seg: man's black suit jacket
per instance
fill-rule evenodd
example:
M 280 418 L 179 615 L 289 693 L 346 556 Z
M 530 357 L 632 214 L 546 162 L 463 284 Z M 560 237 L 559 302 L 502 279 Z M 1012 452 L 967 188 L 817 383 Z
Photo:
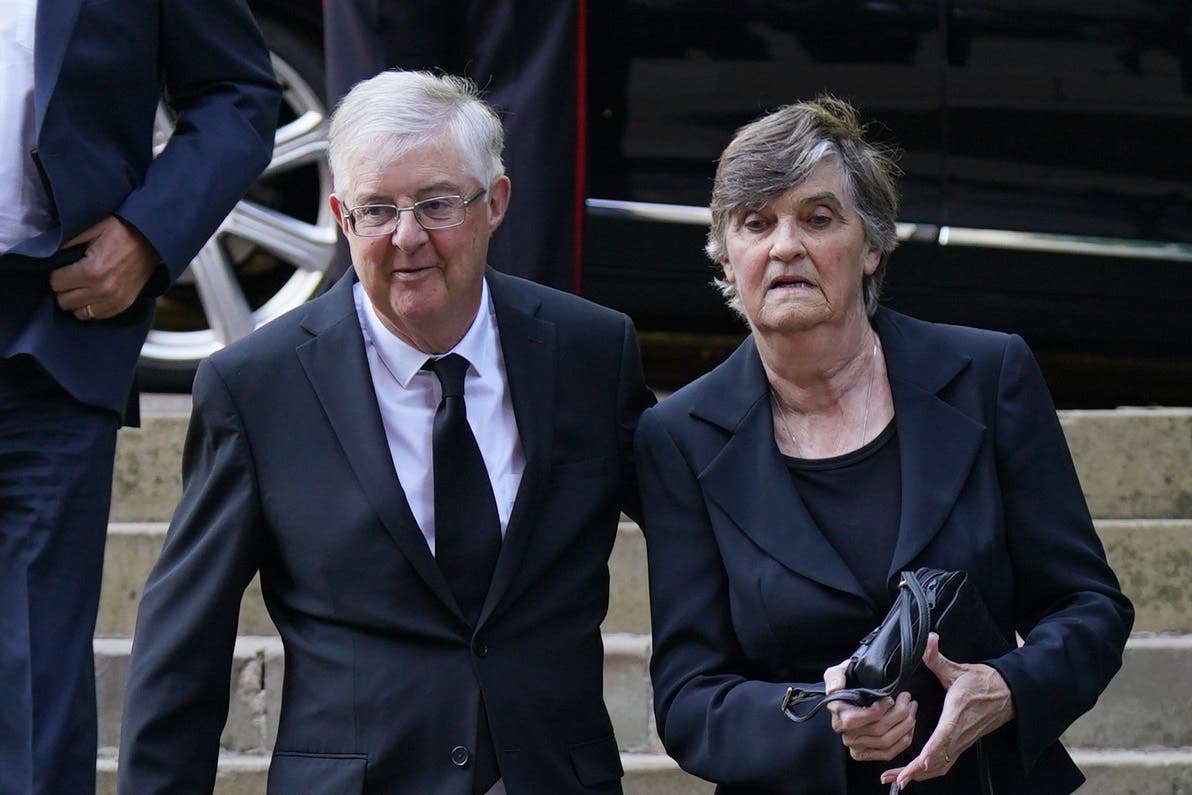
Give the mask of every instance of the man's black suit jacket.
M 453 764 L 453 748 L 473 746 L 480 697 L 484 699 L 504 781 L 510 794 L 620 793 L 621 764 L 602 694 L 602 623 L 610 589 L 607 564 L 622 506 L 637 513 L 631 442 L 639 414 L 654 401 L 643 382 L 635 334 L 627 317 L 566 294 L 491 271 L 487 273 L 526 467 L 486 602 L 474 632 L 460 613 L 414 519 L 396 477 L 371 382 L 349 274 L 333 290 L 209 359 L 200 369 L 194 387 L 194 411 L 184 457 L 184 494 L 142 600 L 130 673 L 121 747 L 120 791 L 129 795 L 210 793 L 228 702 L 228 675 L 242 590 L 259 570 L 264 598 L 285 646 L 286 663 L 280 722 L 267 790 L 278 795 L 343 795 L 347 793 L 471 793 L 470 768 Z
M 768 384 L 756 347 L 749 338 L 724 364 L 643 415 L 637 441 L 649 563 L 654 642 L 652 668 L 658 729 L 666 749 L 687 770 L 722 785 L 719 793 L 836 795 L 845 791 L 845 750 L 825 711 L 808 723 L 795 725 L 778 708 L 788 684 L 821 681 L 824 669 L 847 657 L 890 607 L 874 602 L 811 518 L 774 443 Z M 1050 396 L 1034 359 L 1020 337 L 987 331 L 926 323 L 884 309 L 873 318 L 886 359 L 900 452 L 901 510 L 895 551 L 887 572 L 891 601 L 901 571 L 925 566 L 968 571 L 1009 643 L 1018 633 L 1026 645 L 989 663 L 1002 673 L 1012 692 L 1017 718 L 987 739 L 995 792 L 1001 795 L 1058 795 L 1074 790 L 1083 778 L 1057 740 L 1061 733 L 1093 704 L 1119 666 L 1133 616 L 1095 533 Z M 947 778 L 950 793 L 976 793 L 974 754 L 963 755 Z M 911 791 L 938 792 L 936 783 L 916 783 Z

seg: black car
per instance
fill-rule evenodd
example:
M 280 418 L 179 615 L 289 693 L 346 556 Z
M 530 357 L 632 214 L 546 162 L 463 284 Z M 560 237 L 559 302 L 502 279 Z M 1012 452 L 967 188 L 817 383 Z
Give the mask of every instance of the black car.
M 1060 404 L 1093 406 L 1125 401 L 1192 404 L 1192 75 L 1192 4 L 1178 0 L 937 0 L 933 2 L 714 0 L 608 0 L 589 4 L 587 223 L 580 293 L 633 315 L 647 344 L 647 364 L 671 372 L 650 349 L 687 332 L 712 357 L 743 331 L 709 283 L 714 270 L 702 253 L 714 161 L 737 127 L 775 107 L 827 91 L 850 100 L 872 124 L 873 134 L 903 150 L 901 246 L 892 257 L 884 299 L 888 305 L 924 318 L 1017 331 L 1039 352 Z M 218 236 L 222 277 L 180 285 L 165 298 L 144 355 L 147 369 L 186 374 L 199 356 L 314 294 L 325 285 L 334 227 L 325 207 L 326 169 L 319 161 L 323 114 L 318 3 L 253 3 L 287 88 L 287 107 L 274 164 Z M 238 311 L 216 306 L 239 298 Z M 189 335 L 196 345 L 168 345 Z

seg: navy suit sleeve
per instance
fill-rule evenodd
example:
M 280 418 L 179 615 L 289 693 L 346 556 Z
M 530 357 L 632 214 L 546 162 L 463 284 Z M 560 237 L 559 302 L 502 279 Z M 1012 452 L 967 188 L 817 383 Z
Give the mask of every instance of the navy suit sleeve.
M 208 795 L 215 783 L 220 736 L 229 705 L 229 676 L 242 593 L 259 567 L 259 532 L 261 513 L 252 458 L 236 409 L 219 374 L 208 360 L 201 365 L 194 383 L 194 409 L 183 455 L 184 492 L 170 527 L 163 550 L 150 575 L 140 604 L 124 707 L 118 790 L 129 795 Z
M 1022 764 L 1027 771 L 1045 748 L 1056 741 L 1074 720 L 1092 707 L 1121 664 L 1121 653 L 1133 624 L 1133 610 L 1106 561 L 1103 548 L 1094 529 L 1055 409 L 1038 366 L 1024 342 L 1014 335 L 1005 350 L 999 382 L 996 439 L 998 470 L 1015 583 L 1015 629 L 1025 642 L 1021 648 L 991 662 L 1010 686 L 1016 711 L 1015 727 Z
M 658 732 L 668 753 L 687 771 L 717 783 L 764 787 L 769 792 L 803 792 L 836 791 L 843 786 L 843 757 L 839 738 L 831 731 L 827 710 L 806 724 L 792 724 L 778 709 L 788 684 L 750 678 L 751 666 L 736 636 L 731 609 L 730 585 L 703 498 L 697 473 L 655 411 L 648 411 L 640 422 L 636 446 L 645 517 L 654 644 L 651 667 Z
M 177 115 L 175 132 L 160 156 L 153 161 L 144 180 L 119 207 L 116 214 L 136 227 L 151 243 L 164 262 L 171 280 L 177 278 L 271 158 L 280 95 L 265 45 L 244 0 L 162 0 L 160 11 L 160 64 L 167 103 Z

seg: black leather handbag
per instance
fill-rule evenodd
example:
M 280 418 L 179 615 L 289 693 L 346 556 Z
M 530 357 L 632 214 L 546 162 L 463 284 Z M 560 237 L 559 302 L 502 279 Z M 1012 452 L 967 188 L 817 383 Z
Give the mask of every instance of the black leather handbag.
M 846 688 L 826 695 L 824 683 L 792 685 L 786 692 L 779 708 L 794 722 L 805 722 L 831 702 L 844 702 L 865 707 L 882 698 L 907 690 L 920 702 L 919 721 L 928 730 L 934 727 L 942 701 L 942 690 L 929 671 L 920 671 L 929 633 L 934 631 L 940 636 L 940 652 L 955 662 L 973 663 L 999 656 L 1014 647 L 998 628 L 975 587 L 970 583 L 965 572 L 922 568 L 914 572 L 902 571 L 899 593 L 891 609 L 879 626 L 866 636 L 851 657 L 846 669 Z M 978 742 L 983 792 L 991 792 L 989 772 Z M 930 703 L 934 709 L 924 710 L 924 702 Z M 935 719 L 926 720 L 933 710 Z

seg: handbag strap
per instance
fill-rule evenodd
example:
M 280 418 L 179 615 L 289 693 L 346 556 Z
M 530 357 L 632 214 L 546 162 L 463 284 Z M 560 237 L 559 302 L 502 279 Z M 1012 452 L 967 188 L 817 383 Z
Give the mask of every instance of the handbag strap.
M 900 656 L 898 674 L 892 681 L 880 688 L 846 688 L 827 694 L 825 684 L 795 684 L 788 688 L 780 704 L 780 709 L 792 722 L 801 723 L 812 718 L 829 703 L 844 702 L 859 706 L 867 706 L 882 698 L 894 695 L 901 689 L 904 683 L 917 669 L 925 652 L 928 634 L 931 629 L 930 612 L 926 593 L 917 575 L 911 571 L 903 571 L 899 588 L 905 588 L 908 598 L 895 600 L 900 638 Z

